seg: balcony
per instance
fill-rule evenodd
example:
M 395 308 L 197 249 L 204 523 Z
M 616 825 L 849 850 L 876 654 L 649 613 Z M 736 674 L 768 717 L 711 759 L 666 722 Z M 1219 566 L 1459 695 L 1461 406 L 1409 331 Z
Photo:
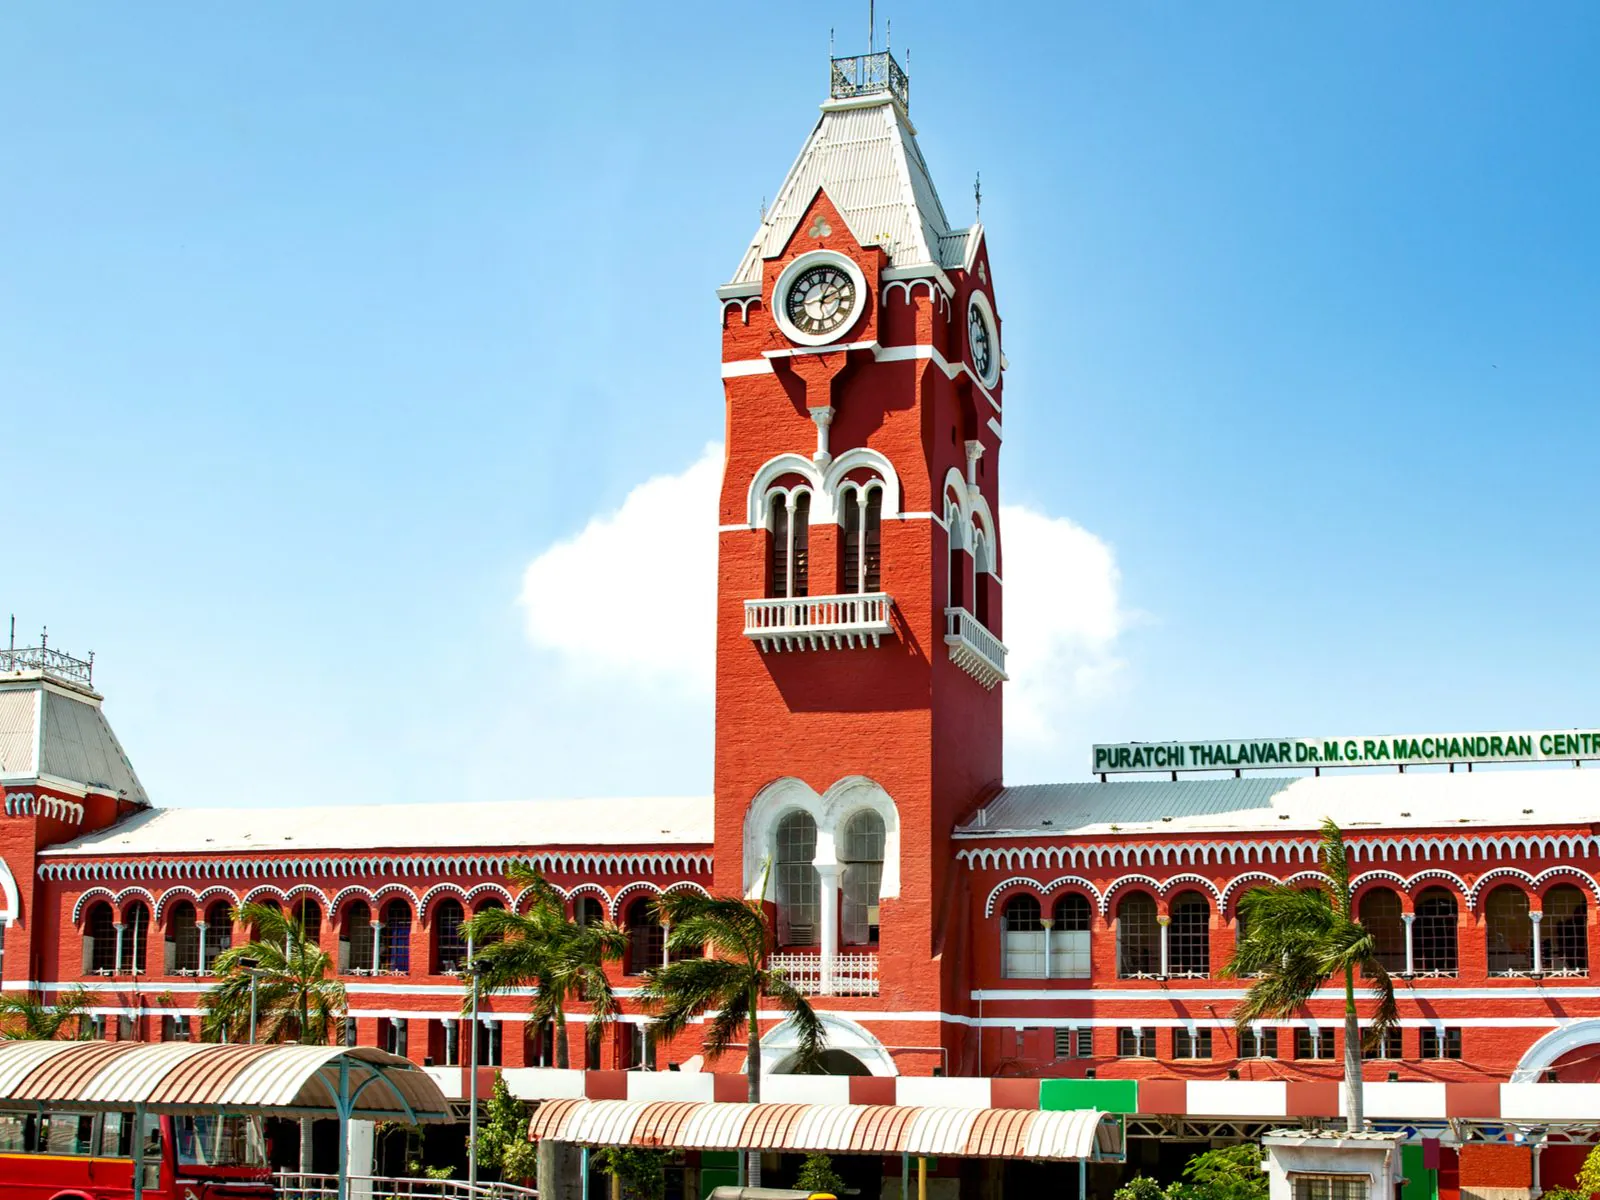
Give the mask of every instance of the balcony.
M 829 972 L 823 971 L 824 957 L 819 953 L 775 953 L 769 957 L 769 968 L 783 971 L 792 985 L 805 995 L 859 996 L 877 996 L 879 992 L 878 959 L 876 954 L 858 953 L 834 955 Z
M 894 601 L 885 592 L 826 596 L 745 600 L 745 636 L 757 642 L 763 651 L 795 651 L 854 648 L 880 645 L 881 639 L 893 633 L 890 617 Z
M 945 640 L 951 661 L 978 681 L 984 688 L 989 689 L 1008 678 L 1005 671 L 1006 647 L 966 609 L 953 607 L 945 610 L 947 624 Z

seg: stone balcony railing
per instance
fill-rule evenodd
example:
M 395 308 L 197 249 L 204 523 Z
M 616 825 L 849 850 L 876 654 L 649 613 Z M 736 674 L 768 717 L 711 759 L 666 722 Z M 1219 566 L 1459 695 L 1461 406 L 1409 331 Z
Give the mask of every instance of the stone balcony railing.
M 1006 647 L 972 614 L 963 608 L 946 608 L 946 643 L 951 661 L 972 676 L 988 690 L 1008 678 L 1005 671 Z
M 792 985 L 806 995 L 875 996 L 879 993 L 878 956 L 871 953 L 849 953 L 832 956 L 830 970 L 824 971 L 825 959 L 821 953 L 790 952 L 773 954 L 769 959 L 770 969 L 783 971 Z
M 894 600 L 884 592 L 806 597 L 745 600 L 745 636 L 757 642 L 763 651 L 791 651 L 851 648 L 880 645 L 881 639 L 894 633 L 890 617 Z

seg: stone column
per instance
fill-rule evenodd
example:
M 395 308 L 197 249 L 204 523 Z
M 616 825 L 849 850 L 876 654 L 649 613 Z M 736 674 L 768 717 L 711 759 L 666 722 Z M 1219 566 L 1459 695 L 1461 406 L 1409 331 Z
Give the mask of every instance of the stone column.
M 1160 969 L 1159 973 L 1164 979 L 1169 973 L 1169 932 L 1171 920 L 1170 915 L 1162 914 L 1157 917 L 1160 935 Z
M 207 968 L 207 939 L 208 923 L 204 919 L 196 920 L 196 928 L 199 946 L 198 951 L 198 964 L 197 975 L 205 975 Z
M 381 960 L 381 944 L 383 925 L 382 921 L 374 919 L 371 923 L 372 935 L 372 975 L 377 975 Z
M 839 888 L 841 868 L 836 862 L 816 865 L 820 880 L 820 980 L 819 991 L 825 995 L 833 994 L 834 960 L 838 952 L 839 928 Z
M 1535 976 L 1542 975 L 1542 955 L 1541 936 L 1542 910 L 1532 910 L 1529 915 L 1532 925 L 1532 969 Z M 1538 1148 L 1536 1147 L 1534 1152 L 1535 1172 L 1537 1172 Z M 1538 1191 L 1537 1174 L 1535 1174 L 1534 1193 L 1537 1197 Z
M 1415 974 L 1414 959 L 1414 946 L 1413 927 L 1415 919 L 1415 913 L 1402 913 L 1402 920 L 1404 924 L 1405 944 L 1405 975 L 1409 977 Z
M 115 935 L 115 955 L 112 975 L 116 974 L 121 970 L 123 943 L 125 924 L 117 921 L 114 925 Z
M 1042 918 L 1041 923 L 1044 930 L 1044 961 L 1043 976 L 1046 980 L 1052 977 L 1051 962 L 1051 954 L 1052 950 L 1051 941 L 1054 922 L 1053 918 Z

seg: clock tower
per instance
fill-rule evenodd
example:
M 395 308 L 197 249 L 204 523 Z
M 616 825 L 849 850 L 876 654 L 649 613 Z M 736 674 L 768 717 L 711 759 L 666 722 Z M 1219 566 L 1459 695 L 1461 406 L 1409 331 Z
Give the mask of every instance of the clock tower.
M 868 1064 L 877 1073 L 959 1072 L 963 1049 L 964 876 L 952 866 L 951 830 L 1001 783 L 1001 700 L 1005 669 L 998 503 L 1004 361 L 998 312 L 983 227 L 952 229 L 916 140 L 906 75 L 888 52 L 832 60 L 828 100 L 730 281 L 720 288 L 727 445 L 720 504 L 716 710 L 716 881 L 721 891 L 763 896 L 774 905 L 781 966 L 827 1010 L 856 1022 L 888 1047 L 917 1047 Z

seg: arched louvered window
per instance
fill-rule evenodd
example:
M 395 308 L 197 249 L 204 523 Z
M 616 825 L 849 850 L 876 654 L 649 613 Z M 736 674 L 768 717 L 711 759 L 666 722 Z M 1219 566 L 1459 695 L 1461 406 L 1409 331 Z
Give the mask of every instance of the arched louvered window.
M 1528 894 L 1519 887 L 1504 885 L 1495 888 L 1488 894 L 1484 908 L 1487 957 L 1490 975 L 1509 976 L 1530 974 L 1533 968 L 1533 925 Z
M 118 968 L 124 973 L 145 974 L 147 970 L 147 953 L 150 928 L 150 911 L 142 901 L 135 901 L 125 912 L 121 959 Z
M 200 957 L 200 934 L 195 906 L 186 900 L 171 905 L 166 918 L 167 974 L 193 974 L 199 971 Z
M 775 865 L 778 913 L 778 936 L 781 943 L 790 946 L 808 946 L 818 944 L 820 933 L 818 926 L 820 910 L 820 877 L 814 865 L 817 842 L 817 825 L 809 813 L 793 811 L 783 818 L 777 828 Z
M 1405 938 L 1401 898 L 1393 889 L 1378 887 L 1364 893 L 1357 906 L 1357 916 L 1360 923 L 1372 937 L 1377 957 L 1382 966 L 1391 973 L 1402 973 L 1405 968 Z
M 885 827 L 882 817 L 874 811 L 867 810 L 854 814 L 846 823 L 841 841 L 842 877 L 842 941 L 849 945 L 875 944 L 879 937 L 879 904 L 885 848 Z
M 115 919 L 111 906 L 104 902 L 98 902 L 91 906 L 85 922 L 87 952 L 85 956 L 87 972 L 97 974 L 109 974 L 116 970 L 117 960 Z
M 775 492 L 769 497 L 771 528 L 771 547 L 769 557 L 768 596 L 774 598 L 798 598 L 808 595 L 809 555 L 810 493 L 802 489 L 793 493 Z
M 1546 894 L 1542 905 L 1543 917 L 1540 928 L 1542 969 L 1547 973 L 1566 974 L 1587 974 L 1589 960 L 1587 942 L 1587 907 L 1585 894 L 1575 886 L 1564 884 L 1552 888 Z
M 881 591 L 881 532 L 883 489 L 881 482 L 873 482 L 862 486 L 846 485 L 841 494 L 840 515 L 842 534 L 840 541 L 842 590 L 847 594 L 871 593 Z
M 1196 892 L 1185 892 L 1172 902 L 1169 938 L 1169 974 L 1175 977 L 1203 978 L 1209 975 L 1209 931 L 1211 907 L 1208 901 Z
M 1415 969 L 1420 974 L 1454 975 L 1458 969 L 1458 907 L 1455 897 L 1444 888 L 1428 888 L 1417 898 L 1413 933 Z
M 374 966 L 374 933 L 371 910 L 366 901 L 357 899 L 346 904 L 341 939 L 341 957 L 344 962 L 344 969 L 350 973 L 370 974 Z
M 1045 974 L 1045 935 L 1039 898 L 1027 893 L 1022 893 L 1009 898 L 1002 911 L 1003 973 L 1004 978 L 1042 978 Z
M 1156 903 L 1153 897 L 1143 892 L 1130 892 L 1123 897 L 1117 907 L 1118 975 L 1124 978 L 1152 976 L 1158 973 L 1160 965 L 1159 932 Z
M 396 898 L 388 902 L 383 908 L 379 967 L 380 971 L 404 974 L 409 973 L 410 939 L 412 924 L 412 910 L 405 900 Z
M 664 930 L 655 911 L 654 896 L 641 896 L 630 903 L 626 911 L 625 926 L 628 936 L 628 947 L 625 974 L 637 976 L 664 964 Z
M 1092 911 L 1088 898 L 1079 893 L 1069 893 L 1056 900 L 1052 912 L 1053 925 L 1050 931 L 1051 947 L 1049 975 L 1053 978 L 1089 978 L 1092 972 L 1090 934 Z
M 466 962 L 465 911 L 461 901 L 451 896 L 444 896 L 435 903 L 433 919 L 434 935 L 433 974 L 455 974 L 462 970 Z

